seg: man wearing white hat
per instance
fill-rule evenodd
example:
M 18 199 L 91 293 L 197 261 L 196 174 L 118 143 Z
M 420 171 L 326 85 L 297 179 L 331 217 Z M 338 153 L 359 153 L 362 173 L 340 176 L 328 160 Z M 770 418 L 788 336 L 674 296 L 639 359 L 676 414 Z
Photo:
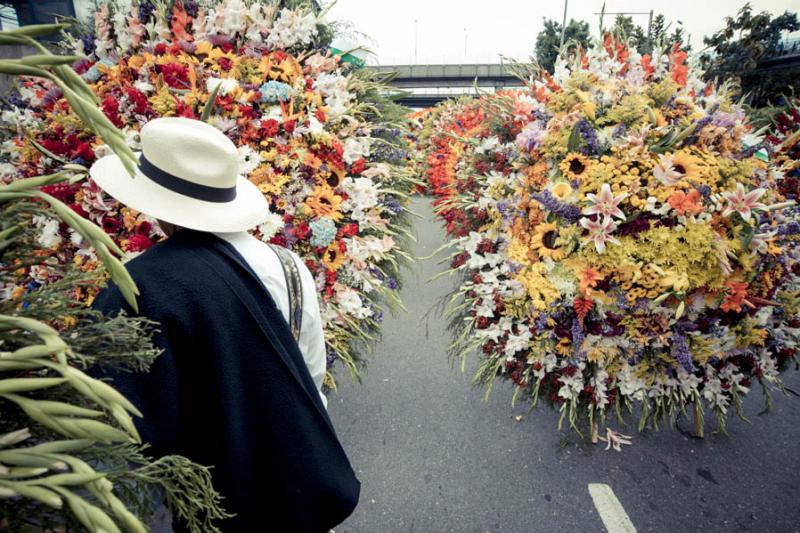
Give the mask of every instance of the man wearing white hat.
M 169 238 L 126 264 L 141 293 L 138 298 L 139 314 L 160 324 L 155 343 L 163 350 L 148 374 L 115 374 L 113 384 L 145 414 L 136 426 L 156 455 L 179 454 L 211 467 L 214 484 L 224 497 L 223 506 L 237 516 L 220 524 L 222 531 L 326 531 L 346 519 L 357 503 L 360 486 L 331 424 L 320 389 L 325 370 L 325 350 L 314 279 L 296 255 L 261 242 L 245 232 L 265 219 L 269 206 L 257 187 L 238 174 L 237 148 L 224 134 L 204 122 L 181 118 L 162 118 L 151 121 L 141 129 L 142 152 L 136 176 L 132 178 L 115 155 L 106 156 L 92 165 L 90 176 L 103 190 L 127 206 L 159 219 Z M 114 285 L 99 294 L 94 307 L 107 314 L 129 309 Z

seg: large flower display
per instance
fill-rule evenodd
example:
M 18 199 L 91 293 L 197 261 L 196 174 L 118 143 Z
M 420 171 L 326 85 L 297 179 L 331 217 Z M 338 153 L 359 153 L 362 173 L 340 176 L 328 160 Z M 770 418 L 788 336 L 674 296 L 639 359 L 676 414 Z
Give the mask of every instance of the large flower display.
M 461 191 L 473 188 L 470 180 L 460 183 L 457 174 L 460 164 L 468 159 L 464 153 L 470 149 L 469 141 L 477 137 L 478 133 L 485 128 L 485 114 L 478 99 L 470 98 L 463 98 L 456 100 L 446 100 L 433 109 L 424 121 L 423 133 L 421 137 L 421 152 L 424 156 L 421 169 L 428 192 L 435 197 L 434 204 L 438 215 L 444 218 L 447 222 L 446 230 L 448 234 L 463 236 L 469 215 L 452 203 L 451 199 Z
M 347 54 L 332 55 L 329 45 L 335 28 L 307 9 L 280 9 L 271 3 L 234 0 L 215 2 L 141 1 L 100 3 L 88 33 L 68 39 L 76 52 L 89 58 L 75 64 L 76 71 L 89 83 L 107 117 L 127 134 L 128 145 L 138 148 L 137 130 L 150 119 L 161 116 L 204 118 L 228 135 L 239 147 L 242 173 L 258 186 L 271 203 L 271 215 L 254 231 L 257 238 L 291 248 L 304 259 L 318 284 L 330 365 L 338 358 L 357 377 L 362 355 L 380 330 L 382 301 L 400 307 L 397 294 L 400 263 L 408 257 L 401 245 L 408 234 L 405 201 L 414 184 L 406 165 L 405 110 L 386 99 L 386 88 L 372 74 L 349 62 Z M 65 164 L 89 165 L 109 150 L 74 116 L 56 85 L 31 79 L 22 84 L 10 110 L 3 112 L 3 127 L 9 135 L 1 150 L 10 163 L 2 169 L 6 181 L 53 171 Z M 116 203 L 90 180 L 45 188 L 81 215 L 95 221 L 130 254 L 140 253 L 163 237 L 155 221 Z M 72 261 L 88 271 L 98 266 L 97 257 L 55 221 L 39 216 L 40 243 L 52 251 L 53 268 L 32 271 L 11 291 L 24 292 L 28 283 L 45 284 L 61 276 L 59 265 Z M 77 288 L 79 298 L 90 300 L 97 288 Z M 336 386 L 329 374 L 328 386 Z
M 796 244 L 800 223 L 782 185 L 784 177 L 757 157 L 745 142 L 751 129 L 742 110 L 732 102 L 728 88 L 708 85 L 686 64 L 686 54 L 676 48 L 642 56 L 619 41 L 609 38 L 586 50 L 576 50 L 557 61 L 554 75 L 533 75 L 527 94 L 494 96 L 495 115 L 461 163 L 474 186 L 449 200 L 457 209 L 473 214 L 467 235 L 456 239 L 450 267 L 462 277 L 449 305 L 455 332 L 454 354 L 462 358 L 475 351 L 482 354 L 476 380 L 489 385 L 499 378 L 513 380 L 519 395 L 546 401 L 561 412 L 561 422 L 580 432 L 614 413 L 623 421 L 636 412 L 639 429 L 673 421 L 688 409 L 701 421 L 706 410 L 713 411 L 723 431 L 729 411 L 739 411 L 742 399 L 757 381 L 766 392 L 781 387 L 780 372 L 797 360 L 800 258 Z

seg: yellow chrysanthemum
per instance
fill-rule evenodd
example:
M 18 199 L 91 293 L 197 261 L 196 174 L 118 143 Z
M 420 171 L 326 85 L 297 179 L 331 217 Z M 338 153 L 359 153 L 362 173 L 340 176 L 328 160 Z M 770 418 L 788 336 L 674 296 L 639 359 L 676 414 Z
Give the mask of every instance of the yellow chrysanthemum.
M 314 217 L 326 217 L 336 222 L 340 221 L 343 215 L 340 210 L 342 202 L 342 198 L 334 193 L 334 192 L 329 186 L 316 186 L 312 195 L 307 199 L 304 204 L 307 211 Z
M 581 153 L 571 152 L 560 162 L 559 167 L 564 176 L 571 180 L 578 180 L 582 181 L 591 169 L 594 163 Z
M 538 254 L 542 258 L 548 257 L 554 260 L 560 260 L 564 258 L 566 254 L 566 250 L 562 247 L 555 245 L 558 238 L 558 225 L 551 223 L 547 224 L 541 224 L 536 227 L 531 238 L 531 246 Z

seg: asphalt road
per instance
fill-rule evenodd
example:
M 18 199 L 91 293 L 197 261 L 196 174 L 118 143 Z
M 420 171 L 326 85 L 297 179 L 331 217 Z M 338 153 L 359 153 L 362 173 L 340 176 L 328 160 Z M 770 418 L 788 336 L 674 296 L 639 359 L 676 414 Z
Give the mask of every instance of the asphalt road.
M 765 532 L 800 532 L 800 398 L 777 397 L 771 414 L 756 417 L 763 404 L 758 390 L 745 401 L 752 425 L 733 419 L 729 424 L 730 438 L 710 432 L 703 441 L 690 437 L 690 422 L 683 422 L 684 431 L 634 433 L 634 443 L 619 454 L 557 433 L 555 414 L 544 407 L 529 413 L 526 404 L 511 408 L 511 387 L 496 386 L 488 403 L 483 403 L 483 391 L 470 386 L 470 368 L 464 375 L 444 355 L 449 338 L 442 318 L 434 313 L 427 315 L 452 284 L 448 279 L 428 282 L 440 269 L 435 260 L 423 260 L 408 275 L 402 296 L 409 312 L 394 319 L 387 315 L 383 341 L 377 346 L 362 385 L 353 384 L 342 373 L 339 391 L 330 396 L 329 408 L 341 438 L 362 482 L 361 502 L 355 512 L 336 532 L 586 532 L 606 530 L 587 488 L 590 483 L 608 483 L 638 532 L 750 531 Z M 444 235 L 425 198 L 416 198 L 412 207 L 424 217 L 417 224 L 417 255 L 428 256 L 444 242 Z M 785 376 L 787 385 L 800 391 L 800 372 Z

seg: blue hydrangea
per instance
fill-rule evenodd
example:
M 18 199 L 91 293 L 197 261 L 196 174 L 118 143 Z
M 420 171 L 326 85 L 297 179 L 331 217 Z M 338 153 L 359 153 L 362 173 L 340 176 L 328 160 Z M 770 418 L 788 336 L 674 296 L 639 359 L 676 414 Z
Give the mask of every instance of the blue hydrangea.
M 323 248 L 328 246 L 335 238 L 337 231 L 335 223 L 331 220 L 327 218 L 321 218 L 311 222 L 309 225 L 312 235 L 310 241 L 311 245 L 315 247 L 319 247 Z
M 261 97 L 261 101 L 265 103 L 275 103 L 288 101 L 290 98 L 292 89 L 288 84 L 272 80 L 267 82 L 260 87 Z

